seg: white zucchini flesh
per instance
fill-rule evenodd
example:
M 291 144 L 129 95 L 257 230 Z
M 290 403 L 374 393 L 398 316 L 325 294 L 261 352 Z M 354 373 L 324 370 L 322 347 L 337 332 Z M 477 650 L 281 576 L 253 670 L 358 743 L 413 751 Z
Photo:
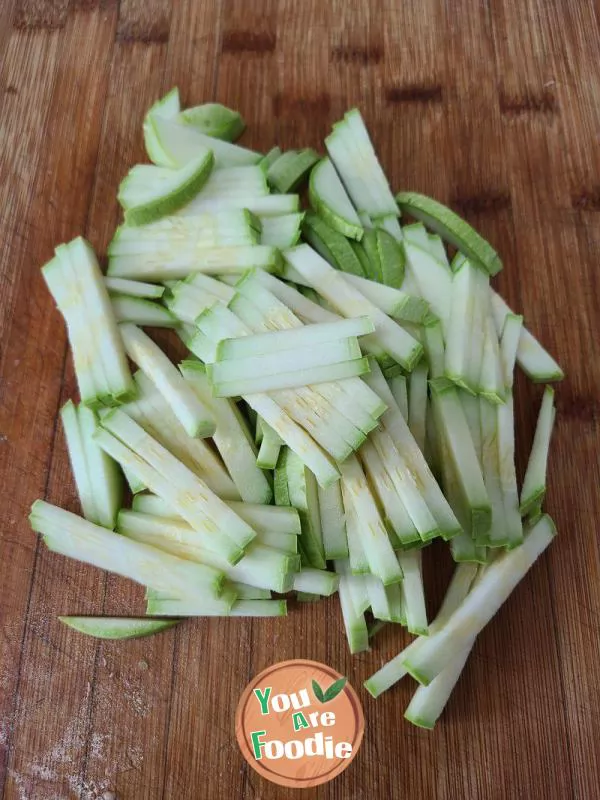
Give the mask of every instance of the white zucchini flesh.
M 149 165 L 140 165 L 134 166 L 120 184 L 117 198 L 125 213 L 125 220 L 128 226 L 146 225 L 176 211 L 190 201 L 200 190 L 205 183 L 213 167 L 214 161 L 213 153 L 210 149 L 204 148 L 199 150 L 196 157 L 187 164 L 178 169 L 171 169 Z
M 273 246 L 281 249 L 285 249 L 295 246 L 299 241 L 301 234 L 301 225 L 304 217 L 304 213 L 292 213 L 273 217 L 265 216 L 261 218 L 261 233 L 260 240 L 261 244 Z
M 408 420 L 409 428 L 421 452 L 425 451 L 426 427 L 426 415 L 428 399 L 428 367 L 426 363 L 420 362 L 409 376 L 408 387 Z
M 211 137 L 231 142 L 238 138 L 245 128 L 245 124 L 240 114 L 219 103 L 206 103 L 201 105 L 189 108 L 177 114 L 176 118 L 178 122 L 189 125 Z
M 228 616 L 237 598 L 235 591 L 228 587 L 219 598 L 177 597 L 165 597 L 162 592 L 157 595 L 149 588 L 146 593 L 146 614 L 151 616 L 158 615 L 163 617 L 204 616 Z M 185 613 L 185 609 L 195 612 L 190 614 Z
M 323 548 L 321 521 L 319 506 L 318 485 L 314 476 L 306 467 L 298 456 L 288 449 L 282 467 L 285 472 L 287 483 L 287 489 L 291 506 L 297 509 L 301 519 L 302 529 L 299 541 L 299 546 L 303 555 L 303 565 L 325 570 L 326 564 Z
M 322 432 L 328 428 L 336 431 L 353 450 L 357 450 L 365 440 L 369 432 L 378 426 L 377 418 L 368 413 L 365 408 L 351 398 L 345 388 L 348 380 L 332 383 L 326 382 L 303 389 L 296 390 L 294 401 L 290 407 L 291 413 L 295 401 L 306 402 L 304 412 L 312 411 L 318 430 L 317 436 L 321 436 Z M 289 393 L 278 393 L 277 397 L 281 400 L 284 406 L 289 407 L 284 398 L 290 397 Z
M 190 163 L 202 149 L 210 149 L 214 154 L 215 166 L 221 168 L 256 164 L 261 158 L 260 154 L 221 140 L 210 137 L 193 128 L 164 117 L 155 116 L 152 121 L 156 138 L 166 154 L 178 167 L 182 167 Z
M 127 322 L 140 326 L 161 327 L 174 328 L 178 321 L 169 309 L 160 304 L 144 298 L 113 294 L 111 297 L 112 305 L 116 320 L 120 323 Z
M 227 500 L 239 500 L 241 496 L 222 462 L 205 440 L 193 438 L 188 435 L 164 398 L 145 374 L 138 370 L 134 377 L 138 390 L 138 398 L 120 408 L 135 420 L 143 429 L 200 478 L 206 482 L 207 486 L 221 498 Z
M 430 625 L 428 630 L 429 636 L 442 628 L 465 599 L 472 585 L 479 568 L 476 564 L 468 563 L 461 563 L 456 566 L 441 606 L 436 617 Z M 426 636 L 420 636 L 363 683 L 365 687 L 373 697 L 377 697 L 408 674 L 403 662 L 410 657 L 427 638 Z
M 118 464 L 103 451 L 94 440 L 94 435 L 97 429 L 97 420 L 93 411 L 81 404 L 77 410 L 78 421 L 85 459 L 96 510 L 96 518 L 89 520 L 110 530 L 114 529 L 117 514 L 123 498 L 123 477 Z
M 384 513 L 384 520 L 387 526 L 393 533 L 399 544 L 409 544 L 420 540 L 420 536 L 387 470 L 385 465 L 372 441 L 368 439 L 360 450 L 359 455 L 362 463 L 371 485 Z M 391 533 L 390 537 L 393 541 Z
M 123 473 L 126 482 L 132 495 L 134 497 L 139 493 L 144 491 L 148 488 L 144 482 L 126 466 L 120 463 L 120 467 Z
M 467 647 L 450 660 L 446 667 L 426 686 L 419 686 L 415 692 L 404 714 L 405 718 L 416 726 L 428 729 L 433 729 L 435 723 L 443 711 L 456 684 L 463 670 L 471 651 L 471 645 Z
M 478 391 L 488 401 L 494 404 L 504 402 L 505 392 L 505 383 L 500 351 L 499 339 L 491 312 L 489 310 L 484 323 L 484 337 L 482 363 Z
M 440 435 L 444 437 L 467 505 L 472 535 L 476 538 L 489 530 L 491 522 L 491 507 L 473 440 L 455 387 L 443 378 L 430 382 L 432 402 Z
M 256 244 L 248 245 L 228 245 L 200 248 L 192 253 L 185 253 L 182 258 L 175 257 L 166 261 L 132 255 L 114 256 L 109 259 L 108 273 L 109 277 L 117 277 L 140 280 L 161 281 L 186 278 L 189 274 L 198 272 L 211 275 L 228 274 L 241 274 L 254 267 L 274 272 L 280 270 L 280 259 L 278 251 L 275 247 Z
M 266 331 L 273 332 L 293 328 L 302 328 L 302 324 L 295 314 L 271 292 L 262 285 L 258 275 L 258 270 L 253 270 L 236 283 L 237 295 L 234 302 L 243 308 L 250 307 L 261 314 L 261 323 L 256 330 L 262 330 L 266 327 Z
M 523 516 L 531 512 L 536 505 L 543 501 L 546 490 L 546 478 L 549 448 L 555 418 L 554 397 L 554 391 L 552 387 L 546 386 L 544 392 L 537 421 L 533 442 L 522 486 L 520 501 L 520 511 Z
M 330 226 L 349 238 L 360 240 L 363 232 L 361 221 L 330 159 L 325 157 L 312 170 L 309 183 L 309 194 L 311 205 Z
M 365 552 L 371 573 L 379 577 L 385 586 L 402 580 L 402 571 L 395 557 L 388 534 L 370 490 L 367 480 L 356 456 L 350 456 L 340 467 L 343 492 L 352 498 L 352 503 L 358 522 L 358 527 L 364 552 Z
M 402 229 L 399 222 L 397 214 L 387 214 L 377 218 L 377 227 L 387 232 L 399 243 L 403 241 Z
M 187 207 L 179 212 L 181 216 L 194 213 L 194 206 L 205 205 L 209 206 L 211 202 L 218 208 L 218 200 L 227 199 L 253 197 L 257 198 L 269 196 L 269 190 L 263 170 L 257 165 L 245 165 L 235 167 L 215 168 L 200 191 Z M 212 210 L 208 206 L 207 210 Z
M 235 297 L 235 290 L 222 281 L 212 277 L 199 273 L 189 275 L 184 281 L 188 291 L 205 292 L 218 297 L 224 304 L 228 304 Z
M 406 376 L 395 376 L 388 381 L 389 386 L 394 399 L 400 410 L 405 421 L 409 422 L 408 382 Z
M 436 443 L 438 455 L 438 462 L 445 494 L 462 527 L 461 531 L 451 539 L 450 546 L 452 557 L 456 563 L 469 562 L 481 563 L 486 560 L 486 549 L 477 545 L 472 537 L 473 523 L 471 510 L 467 503 L 457 471 L 449 449 L 447 439 L 443 434 L 443 426 L 437 418 L 436 408 L 432 403 L 432 412 L 430 416 L 434 418 L 436 431 L 438 438 Z
M 297 556 L 270 547 L 258 540 L 248 547 L 243 558 L 233 566 L 207 545 L 206 541 L 184 521 L 157 517 L 142 513 L 124 510 L 119 516 L 118 530 L 120 534 L 132 540 L 144 543 L 183 559 L 208 565 L 226 575 L 228 579 L 275 591 L 281 591 L 286 582 L 286 576 L 297 563 Z
M 348 547 L 348 561 L 350 572 L 354 575 L 362 575 L 370 573 L 369 561 L 362 543 L 360 529 L 360 525 L 352 494 L 342 480 L 341 487 L 346 524 L 346 528 Z M 365 606 L 359 613 L 363 613 L 368 607 L 368 599 Z
M 95 496 L 92 486 L 91 476 L 87 462 L 79 416 L 79 408 L 70 400 L 60 409 L 60 415 L 72 472 L 74 477 L 83 515 L 89 521 L 102 525 L 100 518 L 103 510 L 97 507 Z M 111 524 L 105 526 L 111 529 L 113 528 L 117 517 L 114 517 Z
M 557 534 L 554 524 L 546 514 L 528 532 L 521 546 L 501 555 L 487 567 L 466 598 L 441 629 L 429 637 L 412 653 L 403 660 L 407 670 L 420 683 L 427 685 L 460 653 L 464 651 L 496 613 L 520 581 Z
M 336 592 L 339 585 L 339 576 L 335 573 L 312 568 L 303 568 L 294 576 L 293 583 L 293 590 L 296 591 L 312 593 L 322 596 L 329 596 Z
M 264 394 L 252 396 L 265 403 L 273 415 L 275 410 L 270 404 L 274 401 L 281 412 L 285 413 L 285 417 L 279 419 L 280 430 L 268 419 L 266 420 L 296 453 L 308 451 L 306 457 L 312 460 L 304 462 L 318 477 L 321 484 L 332 479 L 331 475 L 327 476 L 327 471 L 321 457 L 325 453 L 319 448 L 314 450 L 316 443 L 297 425 L 290 426 L 286 421 L 293 422 L 292 416 L 313 435 L 318 436 L 318 444 L 326 447 L 335 457 L 343 460 L 349 452 L 333 429 L 329 430 L 320 425 L 312 409 L 318 398 L 311 389 L 297 388 L 291 393 L 287 390 L 274 392 L 272 398 Z M 197 322 L 200 328 L 217 341 L 227 337 L 245 336 L 250 330 L 230 309 L 216 306 L 200 316 Z M 264 324 L 263 314 L 256 308 L 257 324 Z M 308 405 L 300 399 L 309 391 L 311 400 Z M 342 451 L 336 450 L 341 445 Z M 251 402 L 248 395 L 246 401 Z M 282 430 L 288 432 L 283 435 Z
M 261 425 L 263 434 L 256 460 L 256 464 L 262 469 L 275 469 L 281 448 L 285 444 L 279 435 L 265 422 L 261 420 Z
M 515 441 L 514 404 L 512 392 L 508 391 L 504 404 L 496 406 L 497 422 L 497 436 L 499 459 L 499 473 L 504 505 L 507 545 L 509 547 L 515 547 L 523 541 L 523 526 L 520 512 L 515 461 Z
M 271 392 L 298 387 L 303 387 L 324 382 L 341 380 L 362 375 L 369 371 L 369 363 L 367 358 L 353 356 L 343 361 L 329 362 L 324 365 L 317 365 L 289 372 L 278 372 L 274 367 L 272 373 L 257 374 L 253 377 L 243 377 L 227 381 L 219 380 L 219 364 L 215 364 L 210 373 L 211 383 L 216 397 L 234 397 L 265 392 Z M 330 356 L 323 345 L 321 349 L 325 356 Z M 234 362 L 224 362 L 225 366 Z
M 362 379 L 356 378 L 335 382 L 327 382 L 319 384 L 315 389 L 326 400 L 343 416 L 349 420 L 360 430 L 367 434 L 377 425 L 377 421 L 385 410 L 386 406 L 381 400 L 365 383 Z
M 345 114 L 343 121 L 337 123 L 332 133 L 326 138 L 325 143 L 329 155 L 356 209 L 374 217 L 389 215 L 399 216 L 399 211 L 383 170 L 378 160 L 366 127 L 358 109 L 353 109 Z
M 113 404 L 121 401 L 134 393 L 133 383 L 110 299 L 95 255 L 90 245 L 80 237 L 56 248 L 56 256 L 42 268 L 42 274 L 53 297 L 66 322 L 71 346 L 73 351 L 76 374 L 82 400 L 85 404 L 94 405 L 100 403 Z
M 197 397 L 167 356 L 163 352 L 142 330 L 131 324 L 122 324 L 121 333 L 128 355 L 150 379 L 165 399 L 189 435 L 202 438 L 213 435 L 216 428 L 215 421 L 210 411 Z
M 118 228 L 108 247 L 108 256 L 138 257 L 142 260 L 160 264 L 164 262 L 169 263 L 187 258 L 193 259 L 195 253 L 209 247 L 250 245 L 258 243 L 258 234 L 255 228 L 256 222 L 251 214 L 243 209 L 217 212 L 201 212 L 194 216 L 169 216 L 141 226 L 133 226 L 123 225 Z
M 279 617 L 287 615 L 287 604 L 286 600 L 252 599 L 238 599 L 229 610 L 222 610 L 206 603 L 196 603 L 191 599 L 180 599 L 153 600 L 148 603 L 151 613 L 164 616 L 184 616 L 188 617 L 195 616 L 260 617 Z
M 155 102 L 145 116 L 143 126 L 144 141 L 147 154 L 150 160 L 158 166 L 171 167 L 175 166 L 173 161 L 164 150 L 157 139 L 152 121 L 155 116 L 162 116 L 172 119 L 176 118 L 180 111 L 180 101 L 178 89 L 175 87 L 162 98 Z
M 467 386 L 477 394 L 480 390 L 479 381 L 481 376 L 482 362 L 485 339 L 485 329 L 489 306 L 489 275 L 479 268 L 475 277 L 474 300 L 472 316 L 469 355 L 467 366 Z
M 445 367 L 445 352 L 443 331 L 441 322 L 438 320 L 427 322 L 422 329 L 422 339 L 429 367 L 429 375 L 430 379 L 441 377 L 444 375 Z
M 445 246 L 440 236 L 436 234 L 432 234 L 428 233 L 429 248 L 429 252 L 441 262 L 445 264 L 450 269 L 450 265 Z
M 508 390 L 512 389 L 514 378 L 514 369 L 517 356 L 519 342 L 522 328 L 523 318 L 518 315 L 508 314 L 505 319 L 500 340 L 500 353 L 505 385 Z
M 174 591 L 177 587 L 191 594 L 206 593 L 215 597 L 220 595 L 223 583 L 223 573 L 203 564 L 192 564 L 175 557 L 166 555 L 159 550 L 129 540 L 79 517 L 43 501 L 35 501 L 29 518 L 33 529 L 44 536 L 47 546 L 53 551 L 66 555 L 126 577 L 144 585 L 167 591 Z
M 562 380 L 565 374 L 558 364 L 524 325 L 521 330 L 517 352 L 517 363 L 529 378 L 535 382 L 548 382 Z M 491 305 L 499 337 L 502 332 L 506 316 L 514 313 L 498 293 L 491 289 Z
M 482 471 L 492 510 L 491 526 L 488 532 L 478 538 L 478 544 L 487 545 L 491 547 L 498 547 L 508 544 L 506 516 L 504 508 L 504 499 L 500 476 L 500 455 L 498 439 L 498 419 L 496 409 L 483 398 L 478 401 L 480 405 L 480 421 L 482 462 Z
M 416 323 L 422 322 L 429 308 L 428 303 L 420 297 L 408 294 L 404 291 L 349 273 L 344 273 L 345 280 L 356 287 L 368 300 L 389 316 L 396 319 Z
M 190 286 L 184 281 L 179 281 L 171 288 L 171 293 L 165 300 L 165 304 L 178 321 L 194 326 L 198 317 L 202 312 L 223 301 L 215 295 L 203 290 L 199 290 Z
M 357 614 L 363 614 L 369 609 L 371 601 L 370 595 L 368 589 L 368 585 L 371 577 L 375 577 L 367 573 L 363 574 L 354 574 L 351 570 L 351 565 L 347 561 L 345 573 L 346 574 L 351 597 L 354 608 Z M 391 584 L 394 586 L 398 586 L 398 584 Z
M 162 286 L 138 281 L 106 276 L 104 280 L 106 288 L 109 292 L 132 297 L 140 297 L 150 299 L 160 299 L 163 295 L 166 289 Z
M 258 279 L 264 287 L 268 289 L 293 312 L 299 316 L 306 323 L 313 323 L 332 322 L 343 318 L 329 311 L 306 297 L 290 285 L 271 274 L 264 271 L 257 272 Z
M 293 534 L 283 534 L 271 532 L 257 532 L 257 541 L 266 546 L 290 555 L 294 555 L 298 554 L 298 537 Z
M 427 230 L 421 222 L 402 225 L 403 240 L 407 243 L 416 245 L 424 250 L 430 250 L 430 242 Z
M 324 555 L 326 560 L 348 558 L 348 545 L 345 520 L 340 481 L 325 488 L 317 486 Z
M 234 402 L 224 398 L 212 397 L 210 385 L 204 367 L 200 363 L 185 361 L 180 366 L 181 373 L 199 400 L 209 407 L 215 419 L 216 427 L 213 437 L 216 446 L 243 500 L 254 503 L 270 503 L 272 496 L 272 491 L 268 480 L 264 473 L 256 464 L 257 452 L 246 423 Z
M 237 317 L 229 308 L 219 304 L 215 304 L 201 313 L 196 320 L 196 324 L 199 329 L 205 336 L 214 341 L 215 358 L 210 363 L 216 360 L 216 353 L 219 342 L 225 338 L 235 338 L 247 335 L 251 333 L 251 329 Z
M 367 384 L 375 391 L 388 407 L 381 419 L 384 426 L 396 447 L 402 454 L 410 470 L 417 478 L 427 505 L 434 517 L 443 537 L 450 538 L 462 528 L 443 494 L 412 434 L 381 372 L 376 365 L 372 364 L 371 371 L 366 380 Z
M 328 401 L 317 393 L 310 387 L 297 387 L 293 389 L 280 390 L 272 394 L 282 410 L 306 430 L 330 456 L 339 462 L 343 461 L 356 449 L 361 445 L 365 437 L 350 421 L 338 414 Z
M 233 582 L 231 585 L 233 590 L 236 592 L 239 600 L 263 600 L 272 598 L 270 590 L 260 589 L 237 582 Z
M 407 262 L 410 267 L 411 274 L 414 278 L 420 290 L 420 294 L 429 304 L 433 313 L 437 315 L 441 321 L 445 337 L 449 335 L 449 325 L 452 291 L 452 273 L 443 263 L 439 261 L 426 249 L 422 248 L 415 244 L 405 241 L 404 246 Z
M 478 397 L 474 396 L 467 392 L 463 391 L 458 391 L 458 395 L 471 436 L 478 462 L 482 466 L 482 446 L 481 423 L 481 404 Z
M 299 150 L 290 150 L 282 153 L 268 165 L 266 172 L 267 180 L 274 192 L 282 193 L 299 188 L 306 180 L 311 169 L 319 160 L 318 154 L 311 148 L 306 148 Z
M 345 573 L 345 568 L 346 562 L 340 561 L 334 562 L 336 571 L 340 574 L 339 593 L 340 602 L 346 635 L 351 654 L 369 650 L 369 641 L 367 625 L 362 611 L 357 611 L 353 603 L 349 584 L 352 576 Z
M 477 390 L 470 383 L 469 359 L 471 354 L 471 342 L 473 336 L 478 335 L 474 330 L 474 315 L 475 305 L 479 299 L 476 287 L 481 270 L 466 259 L 459 269 L 452 273 L 450 314 L 446 338 L 445 363 L 445 375 L 460 386 L 467 387 L 472 390 Z
M 269 424 L 315 475 L 320 485 L 325 487 L 339 480 L 339 473 L 334 463 L 317 443 L 295 422 L 286 414 L 274 400 L 264 394 L 251 394 L 244 397 L 247 403 Z
M 409 467 L 404 453 L 400 453 L 393 440 L 388 430 L 384 428 L 373 432 L 371 440 L 391 480 L 393 485 L 422 540 L 427 541 L 440 535 L 440 529 L 436 520 L 420 490 L 420 487 L 414 474 Z
M 235 194 L 225 193 L 221 196 L 204 196 L 201 191 L 191 202 L 176 212 L 177 216 L 194 216 L 201 211 L 220 211 L 245 209 L 258 217 L 275 217 L 299 212 L 300 208 L 299 196 L 295 194 L 265 195 L 249 194 L 243 196 Z
M 388 621 L 392 621 L 392 611 L 386 590 L 383 584 L 379 578 L 373 575 L 365 575 L 364 578 L 368 595 L 371 612 L 376 620 Z M 393 584 L 386 588 L 401 589 L 401 584 Z
M 236 501 L 226 501 L 229 506 L 238 516 L 249 524 L 258 534 L 271 533 L 286 536 L 299 536 L 301 532 L 300 519 L 296 508 L 266 505 Z M 169 519 L 178 519 L 178 513 L 160 497 L 152 494 L 140 494 L 135 497 L 132 504 L 132 510 Z
M 351 337 L 362 336 L 373 332 L 374 328 L 370 320 L 366 317 L 353 319 L 341 320 L 337 322 L 308 325 L 235 339 L 224 340 L 219 343 L 218 354 L 219 360 L 238 359 L 260 355 L 283 352 L 345 340 Z
M 366 209 L 375 207 L 377 200 L 375 196 L 373 182 L 367 181 L 364 163 L 360 172 L 355 168 L 361 158 L 360 147 L 354 140 L 348 129 L 347 121 L 344 119 L 334 125 L 334 129 L 325 142 L 328 153 L 356 209 L 363 228 L 373 228 L 372 221 Z
M 398 554 L 398 561 L 404 576 L 402 584 L 402 588 L 407 629 L 412 633 L 418 635 L 428 635 L 428 626 L 421 563 L 421 550 L 410 550 Z
M 172 455 L 122 411 L 116 409 L 102 416 L 101 424 L 104 429 L 121 440 L 124 444 L 143 459 L 155 470 L 170 482 L 181 496 L 177 509 L 181 515 L 195 528 L 194 522 L 201 529 L 212 530 L 218 539 L 230 539 L 242 550 L 255 536 L 253 529 L 236 515 L 224 502 L 213 493 L 203 481 Z M 148 483 L 149 488 L 154 488 Z
M 288 263 L 306 279 L 314 289 L 342 314 L 349 317 L 368 316 L 375 327 L 375 332 L 364 339 L 365 347 L 372 338 L 403 367 L 410 371 L 417 363 L 423 352 L 422 346 L 401 327 L 363 296 L 357 289 L 346 282 L 342 274 L 332 267 L 307 245 L 301 245 L 285 252 L 284 256 Z

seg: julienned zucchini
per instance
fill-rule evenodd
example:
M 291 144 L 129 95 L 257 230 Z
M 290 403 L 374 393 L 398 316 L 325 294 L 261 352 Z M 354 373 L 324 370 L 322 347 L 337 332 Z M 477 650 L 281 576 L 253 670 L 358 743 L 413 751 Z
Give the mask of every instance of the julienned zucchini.
M 285 616 L 288 605 L 271 594 L 292 592 L 301 603 L 338 592 L 350 651 L 368 650 L 371 631 L 383 623 L 400 623 L 419 638 L 365 683 L 375 697 L 407 673 L 422 682 L 404 716 L 418 726 L 434 726 L 481 630 L 555 534 L 553 522 L 543 513 L 550 439 L 555 416 L 552 388 L 544 392 L 529 463 L 520 495 L 515 466 L 514 369 L 517 362 L 533 380 L 559 380 L 563 372 L 488 283 L 502 265 L 494 249 L 450 209 L 413 191 L 393 196 L 359 111 L 349 111 L 325 141 L 329 156 L 321 159 L 310 148 L 261 154 L 231 143 L 244 129 L 240 114 L 214 102 L 182 110 L 176 88 L 152 106 L 144 119 L 144 141 L 153 165 L 135 165 L 118 190 L 125 217 L 108 248 L 108 277 L 103 276 L 90 246 L 81 238 L 60 247 L 42 273 L 67 325 L 82 403 L 67 402 L 60 413 L 84 519 L 39 500 L 32 508 L 31 523 L 50 549 L 146 585 L 146 614 L 169 618 L 60 617 L 67 626 L 99 638 L 132 638 L 164 630 L 183 616 Z M 437 618 L 428 624 L 421 551 L 437 536 L 447 541 L 457 568 Z M 177 367 L 141 326 L 171 327 L 193 355 Z M 298 189 L 308 174 L 310 210 L 301 211 Z M 123 473 L 134 495 L 131 509 L 123 508 Z M 417 221 L 399 224 L 400 208 Z M 140 367 L 133 379 L 125 355 Z M 459 250 L 450 262 L 445 242 Z

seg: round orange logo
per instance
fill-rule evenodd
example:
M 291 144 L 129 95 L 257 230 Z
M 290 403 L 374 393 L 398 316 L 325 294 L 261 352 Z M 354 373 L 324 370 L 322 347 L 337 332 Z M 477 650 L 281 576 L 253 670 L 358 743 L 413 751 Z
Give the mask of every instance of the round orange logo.
M 274 665 L 264 670 L 253 679 L 242 694 L 236 713 L 236 736 L 244 757 L 259 774 L 277 784 L 295 788 L 316 786 L 329 781 L 345 770 L 355 756 L 361 743 L 364 731 L 364 716 L 358 696 L 344 677 L 328 666 L 309 660 L 291 660 Z

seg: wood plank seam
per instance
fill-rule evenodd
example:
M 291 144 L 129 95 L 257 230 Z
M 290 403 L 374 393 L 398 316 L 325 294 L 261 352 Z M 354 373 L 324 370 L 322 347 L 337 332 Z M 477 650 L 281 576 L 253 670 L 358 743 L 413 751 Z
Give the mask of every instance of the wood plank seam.
M 16 8 L 13 21 L 13 27 L 17 30 L 55 30 L 64 28 L 68 16 L 70 0 L 20 0 Z
M 385 99 L 388 104 L 397 104 L 414 103 L 435 104 L 444 102 L 443 88 L 440 84 L 432 82 L 431 84 L 425 83 L 411 83 L 404 85 L 390 86 L 385 89 Z
M 573 208 L 583 211 L 589 211 L 596 212 L 600 211 L 600 185 L 592 185 L 589 189 L 583 188 L 579 194 L 572 196 L 572 204 Z
M 511 198 L 509 190 L 491 190 L 468 196 L 458 194 L 452 197 L 451 202 L 451 206 L 456 208 L 458 212 L 464 215 L 473 214 L 490 213 L 494 213 L 511 208 Z
M 271 32 L 257 32 L 234 29 L 226 32 L 223 36 L 221 46 L 221 53 L 248 54 L 254 54 L 259 55 L 274 52 L 276 45 L 276 35 Z
M 377 44 L 372 45 L 340 45 L 332 47 L 330 57 L 333 62 L 337 62 L 352 65 L 370 66 L 379 64 L 383 58 L 383 48 Z
M 555 95 L 549 89 L 545 89 L 541 92 L 526 89 L 523 93 L 516 95 L 510 95 L 502 90 L 499 93 L 499 102 L 500 112 L 507 117 L 516 117 L 528 114 L 542 114 L 550 117 L 558 113 L 558 104 Z

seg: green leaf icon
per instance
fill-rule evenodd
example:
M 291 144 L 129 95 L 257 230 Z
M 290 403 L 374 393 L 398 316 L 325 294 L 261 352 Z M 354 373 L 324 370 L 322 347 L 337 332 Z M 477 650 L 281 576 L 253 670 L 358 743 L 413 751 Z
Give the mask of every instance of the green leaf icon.
M 316 680 L 312 679 L 312 687 L 316 698 L 322 703 L 326 703 L 334 699 L 343 689 L 347 681 L 347 677 L 342 677 L 331 684 L 329 688 L 324 692 Z
M 347 682 L 347 677 L 342 677 L 334 682 L 326 691 L 324 695 L 325 702 L 332 700 L 342 691 Z
M 312 682 L 312 687 L 316 698 L 322 703 L 326 702 L 324 693 L 317 681 L 313 679 Z

